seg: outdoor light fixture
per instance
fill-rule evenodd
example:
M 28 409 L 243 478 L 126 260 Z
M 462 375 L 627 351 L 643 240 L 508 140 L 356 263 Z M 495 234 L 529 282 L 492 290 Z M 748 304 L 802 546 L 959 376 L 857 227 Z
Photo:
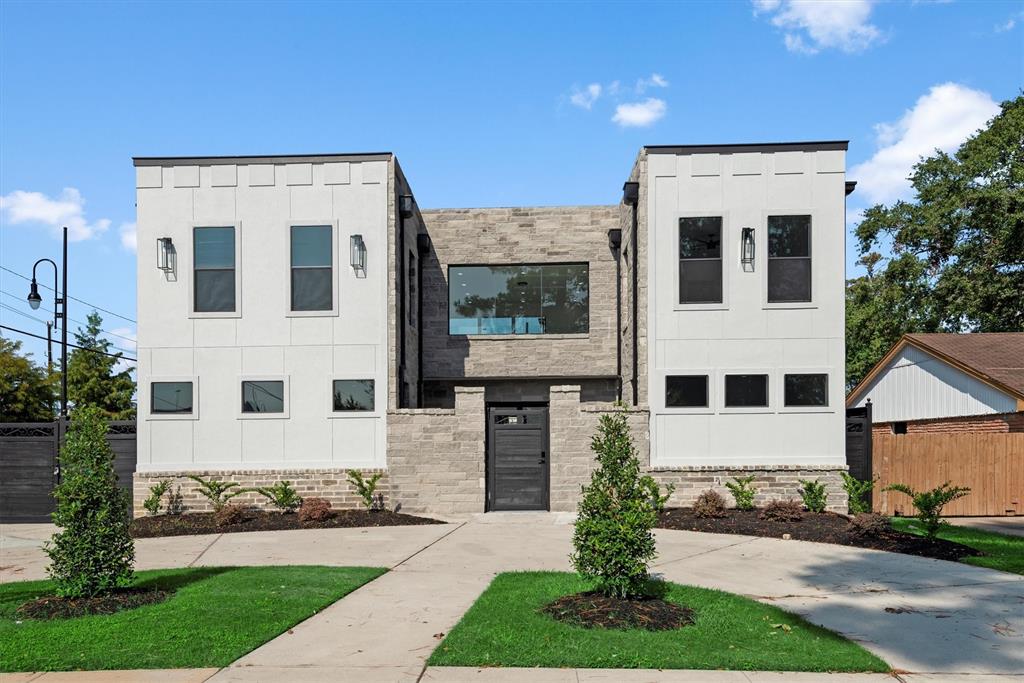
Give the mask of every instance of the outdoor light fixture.
M 413 196 L 409 194 L 399 196 L 400 204 L 400 211 L 402 218 L 411 218 L 414 212 L 414 200 Z
M 166 273 L 174 270 L 174 250 L 172 238 L 168 237 L 163 237 L 157 239 L 158 245 L 158 268 Z
M 639 182 L 626 182 L 623 186 L 623 203 L 634 206 L 637 204 L 639 195 Z
M 352 268 L 358 272 L 366 270 L 366 246 L 361 234 L 353 234 L 350 238 L 350 263 Z
M 607 232 L 609 243 L 609 248 L 617 252 L 621 247 L 622 237 L 622 229 L 611 229 Z
M 741 246 L 741 262 L 745 270 L 752 271 L 755 258 L 755 252 L 754 229 L 750 227 L 745 227 L 742 229 Z
M 33 278 L 31 282 L 30 293 L 27 298 L 31 308 L 36 311 L 40 306 L 42 300 L 38 290 L 37 281 Z

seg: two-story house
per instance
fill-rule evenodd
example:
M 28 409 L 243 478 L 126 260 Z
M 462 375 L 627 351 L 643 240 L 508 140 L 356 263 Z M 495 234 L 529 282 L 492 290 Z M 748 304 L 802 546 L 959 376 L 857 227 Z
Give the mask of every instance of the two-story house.
M 655 147 L 642 148 L 616 206 L 421 210 L 394 155 L 390 153 L 251 157 L 136 158 L 139 256 L 138 277 L 139 441 L 135 493 L 141 499 L 154 481 L 195 473 L 255 486 L 289 479 L 303 495 L 323 495 L 339 507 L 357 504 L 345 470 L 381 471 L 389 505 L 441 514 L 509 510 L 572 510 L 594 462 L 589 443 L 600 415 L 624 404 L 645 464 L 661 481 L 675 483 L 674 505 L 737 476 L 755 473 L 762 499 L 795 496 L 799 478 L 819 478 L 828 485 L 832 507 L 844 505 L 839 475 L 844 465 L 844 251 L 846 142 Z M 190 480 L 178 479 L 186 506 L 204 508 Z

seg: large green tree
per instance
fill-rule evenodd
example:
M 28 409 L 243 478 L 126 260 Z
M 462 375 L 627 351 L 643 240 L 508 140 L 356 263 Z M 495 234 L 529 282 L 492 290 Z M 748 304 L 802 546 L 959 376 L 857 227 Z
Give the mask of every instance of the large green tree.
M 54 419 L 54 405 L 57 398 L 57 390 L 58 376 L 35 364 L 28 354 L 21 354 L 21 342 L 0 337 L 0 422 L 46 422 Z
M 131 370 L 115 371 L 115 367 L 122 357 L 120 351 L 111 355 L 111 343 L 101 337 L 102 318 L 94 311 L 88 315 L 86 327 L 78 329 L 75 335 L 76 344 L 81 348 L 71 351 L 68 361 L 68 400 L 76 407 L 95 406 L 104 412 L 109 419 L 131 419 L 136 414 L 132 399 L 135 392 L 135 383 L 131 376 Z
M 856 230 L 861 262 L 868 273 L 847 283 L 847 382 L 852 388 L 905 332 L 991 332 L 1024 331 L 1024 95 L 1001 104 L 1001 112 L 951 155 L 940 151 L 916 164 L 910 177 L 916 195 L 914 200 L 870 207 Z

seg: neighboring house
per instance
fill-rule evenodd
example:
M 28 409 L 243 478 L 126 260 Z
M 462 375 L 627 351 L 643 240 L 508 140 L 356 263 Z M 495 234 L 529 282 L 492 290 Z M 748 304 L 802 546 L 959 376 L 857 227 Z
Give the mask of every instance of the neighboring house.
M 593 464 L 590 441 L 600 417 L 624 402 L 645 467 L 662 482 L 677 485 L 672 504 L 683 503 L 739 474 L 756 474 L 761 499 L 797 496 L 798 478 L 819 478 L 828 485 L 831 507 L 845 509 L 838 473 L 845 469 L 843 416 L 845 198 L 854 185 L 845 179 L 845 142 L 653 147 L 641 149 L 617 206 L 421 210 L 392 153 L 258 157 L 137 158 L 139 453 L 134 493 L 141 499 L 156 480 L 192 473 L 256 486 L 287 478 L 305 495 L 323 495 L 339 506 L 357 505 L 344 470 L 381 471 L 388 502 L 412 511 L 463 513 L 515 509 L 573 510 Z M 180 480 L 185 505 L 204 505 L 189 481 Z
M 861 407 L 871 401 L 873 428 L 878 433 L 1024 432 L 1024 333 L 905 334 L 847 397 L 847 407 Z

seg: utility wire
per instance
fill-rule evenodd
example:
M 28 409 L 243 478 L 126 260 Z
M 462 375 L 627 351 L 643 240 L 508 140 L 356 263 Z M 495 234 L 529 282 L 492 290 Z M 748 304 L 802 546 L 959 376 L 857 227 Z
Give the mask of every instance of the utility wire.
M 74 297 L 68 296 L 67 298 L 108 314 L 132 323 L 138 324 L 136 320 L 119 314 L 96 305 Z M 30 282 L 31 278 L 25 276 L 17 272 L 6 267 L 0 266 L 0 269 Z M 49 290 L 54 291 L 52 288 L 38 281 L 39 285 Z
M 137 359 L 124 356 L 123 354 L 116 354 L 85 347 L 68 342 L 68 346 L 88 352 L 95 353 L 137 363 Z M 0 329 L 2 329 L 40 339 L 45 341 L 46 337 L 22 330 L 0 324 Z
M 99 331 L 109 335 L 115 336 L 130 342 L 135 343 L 135 339 L 108 330 L 100 329 Z M 1 293 L 24 303 L 25 299 L 14 294 L 0 289 L 0 293 Z M 78 320 L 69 316 L 67 320 L 82 325 L 88 325 L 88 323 L 84 321 Z M 37 309 L 42 310 L 53 315 L 54 311 L 44 308 Z
M 44 325 L 48 323 L 40 319 L 1 302 L 0 303 L 0 308 L 5 309 Z M 133 351 L 119 347 L 108 341 L 111 347 L 124 353 L 131 353 Z M 46 339 L 46 337 L 39 337 L 42 339 Z

